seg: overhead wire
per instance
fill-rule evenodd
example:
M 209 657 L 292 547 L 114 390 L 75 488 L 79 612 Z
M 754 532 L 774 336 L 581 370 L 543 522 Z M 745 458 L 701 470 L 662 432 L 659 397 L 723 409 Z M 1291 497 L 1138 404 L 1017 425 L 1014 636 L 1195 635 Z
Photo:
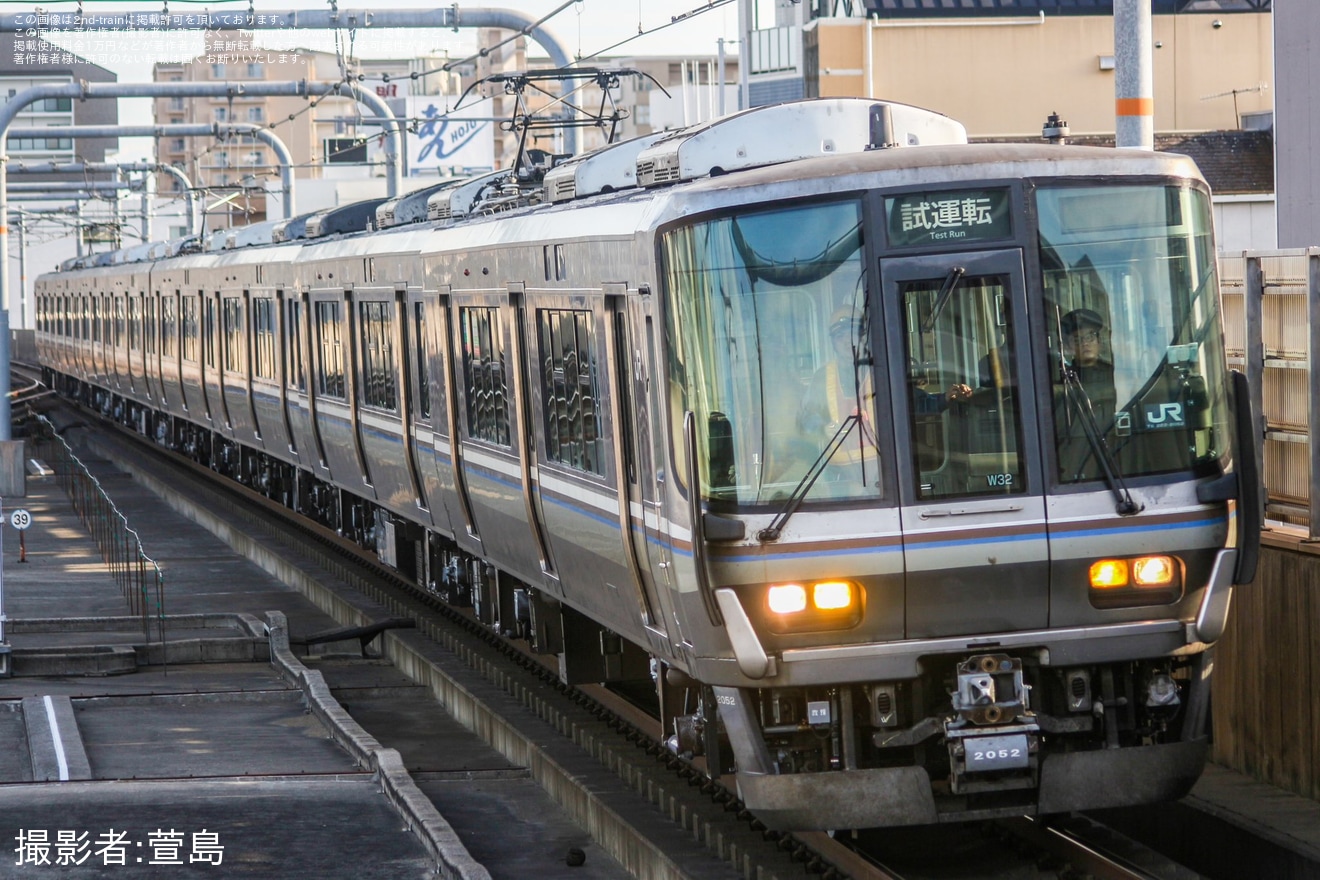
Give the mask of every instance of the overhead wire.
M 578 6 L 578 55 L 570 64 L 579 65 L 642 37 L 651 35 L 729 4 L 734 0 L 713 0 L 686 13 L 672 17 L 669 22 L 648 29 L 644 29 L 640 0 L 638 12 L 638 32 L 590 54 L 581 55 L 581 21 L 583 13 L 584 0 L 566 0 L 538 20 L 519 29 L 511 29 L 510 36 L 463 58 L 450 60 L 438 67 L 408 74 L 410 79 L 417 80 L 438 72 L 447 73 L 485 57 L 506 45 L 530 34 L 571 6 Z M 355 29 L 350 31 L 347 59 L 344 54 L 340 29 L 335 29 L 336 57 L 339 63 L 342 83 L 351 87 L 355 78 L 347 69 L 355 51 Z M 273 131 L 312 110 L 328 97 L 349 97 L 336 92 L 330 92 L 308 100 L 306 106 L 284 118 L 270 121 L 265 127 Z M 226 3 L 247 3 L 252 8 L 252 0 L 172 0 L 177 4 L 216 5 Z M 232 134 L 223 139 L 218 139 L 193 158 L 198 161 L 229 142 Z M 2 5 L 32 5 L 26 0 L 0 0 Z M 257 166 L 263 167 L 262 176 L 274 177 L 273 165 Z M 315 167 L 324 163 L 312 162 L 291 166 L 296 168 Z M 76 0 L 53 0 L 52 5 L 65 5 Z M 332 10 L 337 9 L 337 0 L 327 0 Z M 354 107 L 360 123 L 362 113 L 361 107 Z M 450 113 L 448 109 L 434 118 L 446 118 Z M 347 147 L 332 154 L 337 155 L 355 147 Z M 384 75 L 380 78 L 388 84 L 391 77 Z M 558 98 L 562 102 L 568 102 L 569 95 Z M 200 186 L 193 189 L 210 190 Z M 355 77 L 361 81 L 367 77 Z

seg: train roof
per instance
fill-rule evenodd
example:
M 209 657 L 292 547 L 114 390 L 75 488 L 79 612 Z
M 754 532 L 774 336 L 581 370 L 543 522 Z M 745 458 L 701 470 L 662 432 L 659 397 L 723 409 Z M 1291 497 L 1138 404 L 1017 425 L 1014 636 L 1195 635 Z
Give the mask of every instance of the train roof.
M 736 204 L 748 187 L 768 187 L 766 199 L 790 198 L 808 181 L 827 181 L 826 190 L 921 185 L 1040 176 L 1096 177 L 1117 174 L 1200 178 L 1194 161 L 1176 154 L 1098 147 L 1000 143 L 968 144 L 962 126 L 940 114 L 890 102 L 852 97 L 792 102 L 744 111 L 699 125 L 617 144 L 562 162 L 530 186 L 508 170 L 433 184 L 392 199 L 375 198 L 207 236 L 207 251 L 294 242 L 309 245 L 332 239 L 343 245 L 365 231 L 381 229 L 370 243 L 348 246 L 353 253 L 411 252 L 426 240 L 398 234 L 404 225 L 413 230 L 470 229 L 456 238 L 446 235 L 443 249 L 524 239 L 630 235 L 636 230 L 698 211 Z M 191 238 L 65 261 L 63 271 L 179 257 L 202 250 L 203 242 Z M 565 228 L 560 211 L 577 211 L 572 229 Z M 511 221 L 498 230 L 488 222 L 495 218 Z M 326 251 L 312 246 L 310 254 L 320 258 Z
M 885 173 L 884 186 L 906 186 L 922 183 L 937 185 L 941 181 L 1011 179 L 1034 176 L 1097 177 L 1116 175 L 1172 177 L 1202 179 L 1195 162 L 1181 154 L 1098 147 L 997 143 L 926 147 L 921 149 L 879 150 L 823 158 L 807 159 L 785 166 L 762 167 L 731 175 L 702 178 L 685 186 L 684 191 L 693 194 L 823 178 L 841 178 L 859 174 Z

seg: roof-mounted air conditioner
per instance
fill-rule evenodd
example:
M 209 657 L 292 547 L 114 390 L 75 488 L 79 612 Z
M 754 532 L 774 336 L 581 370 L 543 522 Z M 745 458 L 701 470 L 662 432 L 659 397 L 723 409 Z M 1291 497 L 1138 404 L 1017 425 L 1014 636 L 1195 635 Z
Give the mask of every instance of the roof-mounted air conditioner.
M 637 158 L 637 182 L 645 187 L 813 157 L 895 147 L 960 144 L 967 143 L 965 126 L 941 114 L 904 104 L 861 98 L 820 98 L 754 108 L 675 132 L 644 149 Z
M 473 205 L 487 187 L 509 176 L 509 170 L 498 170 L 481 175 L 442 189 L 430 196 L 427 201 L 427 220 L 445 220 L 455 217 L 465 216 L 471 212 Z
M 607 146 L 568 160 L 546 173 L 544 183 L 546 200 L 554 203 L 637 186 L 636 171 L 638 154 L 658 140 L 667 136 L 669 132 L 656 132 Z

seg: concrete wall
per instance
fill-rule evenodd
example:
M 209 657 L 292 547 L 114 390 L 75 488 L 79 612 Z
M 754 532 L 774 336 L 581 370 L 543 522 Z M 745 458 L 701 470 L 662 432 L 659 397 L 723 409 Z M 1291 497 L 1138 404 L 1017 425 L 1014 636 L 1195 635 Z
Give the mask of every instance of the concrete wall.
M 1275 101 L 1276 187 L 1278 194 L 1278 245 L 1283 248 L 1308 247 L 1320 244 L 1320 179 L 1315 160 L 1316 128 L 1320 123 L 1320 53 L 1320 4 L 1298 0 L 1286 0 L 1275 5 L 1276 27 Z
M 1048 16 L 1041 18 L 934 20 L 889 19 L 870 23 L 871 54 L 869 62 L 865 50 L 868 24 L 860 19 L 819 19 L 807 31 L 805 57 L 817 59 L 815 75 L 821 96 L 866 95 L 868 64 L 873 95 L 933 109 L 962 121 L 972 136 L 1038 136 L 1047 115 L 1056 111 L 1069 122 L 1074 135 L 1114 132 L 1114 71 L 1101 69 L 1100 58 L 1114 54 L 1112 17 L 1104 16 Z M 1272 109 L 1274 72 L 1271 16 L 1267 13 L 1155 15 L 1154 20 L 1155 129 L 1162 132 L 1238 128 L 1238 114 Z M 1303 4 L 1309 8 L 1311 40 L 1320 41 L 1320 4 Z
M 1213 202 L 1217 245 L 1220 253 L 1229 254 L 1250 250 L 1274 250 L 1278 248 L 1276 223 L 1275 198 L 1274 194 L 1215 196 Z

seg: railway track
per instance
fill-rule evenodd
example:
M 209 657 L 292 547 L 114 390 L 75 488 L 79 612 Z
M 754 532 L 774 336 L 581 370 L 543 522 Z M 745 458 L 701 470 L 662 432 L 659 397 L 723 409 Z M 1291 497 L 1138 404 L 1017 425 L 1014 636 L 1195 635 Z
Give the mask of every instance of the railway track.
M 655 820 L 672 822 L 745 877 L 776 878 L 801 877 L 912 880 L 923 877 L 1013 877 L 1189 880 L 1195 876 L 1152 854 L 1106 853 L 1102 844 L 1078 831 L 1081 820 L 1049 826 L 1026 819 L 1004 822 L 867 832 L 848 838 L 816 832 L 794 834 L 771 831 L 746 810 L 733 791 L 707 775 L 701 765 L 672 754 L 665 748 L 658 723 L 632 704 L 602 687 L 566 687 L 542 660 L 380 564 L 358 546 L 197 464 L 82 410 L 65 423 L 97 418 L 95 444 L 102 453 L 206 510 L 219 511 L 251 533 L 304 559 L 388 609 L 390 615 L 415 619 L 417 630 L 461 659 L 468 668 L 515 699 L 620 778 L 632 790 L 658 810 Z M 966 851 L 963 866 L 968 873 L 925 873 L 921 853 L 909 853 L 903 838 L 918 838 L 934 864 L 937 854 L 954 852 L 971 837 L 984 841 L 984 853 L 1008 852 L 1010 859 Z M 17 397 L 49 409 L 53 403 L 33 381 Z M 555 789 L 569 780 L 540 779 L 562 803 L 573 795 Z M 615 842 L 615 848 L 640 847 L 638 841 Z M 1136 865 L 1158 863 L 1155 872 Z

